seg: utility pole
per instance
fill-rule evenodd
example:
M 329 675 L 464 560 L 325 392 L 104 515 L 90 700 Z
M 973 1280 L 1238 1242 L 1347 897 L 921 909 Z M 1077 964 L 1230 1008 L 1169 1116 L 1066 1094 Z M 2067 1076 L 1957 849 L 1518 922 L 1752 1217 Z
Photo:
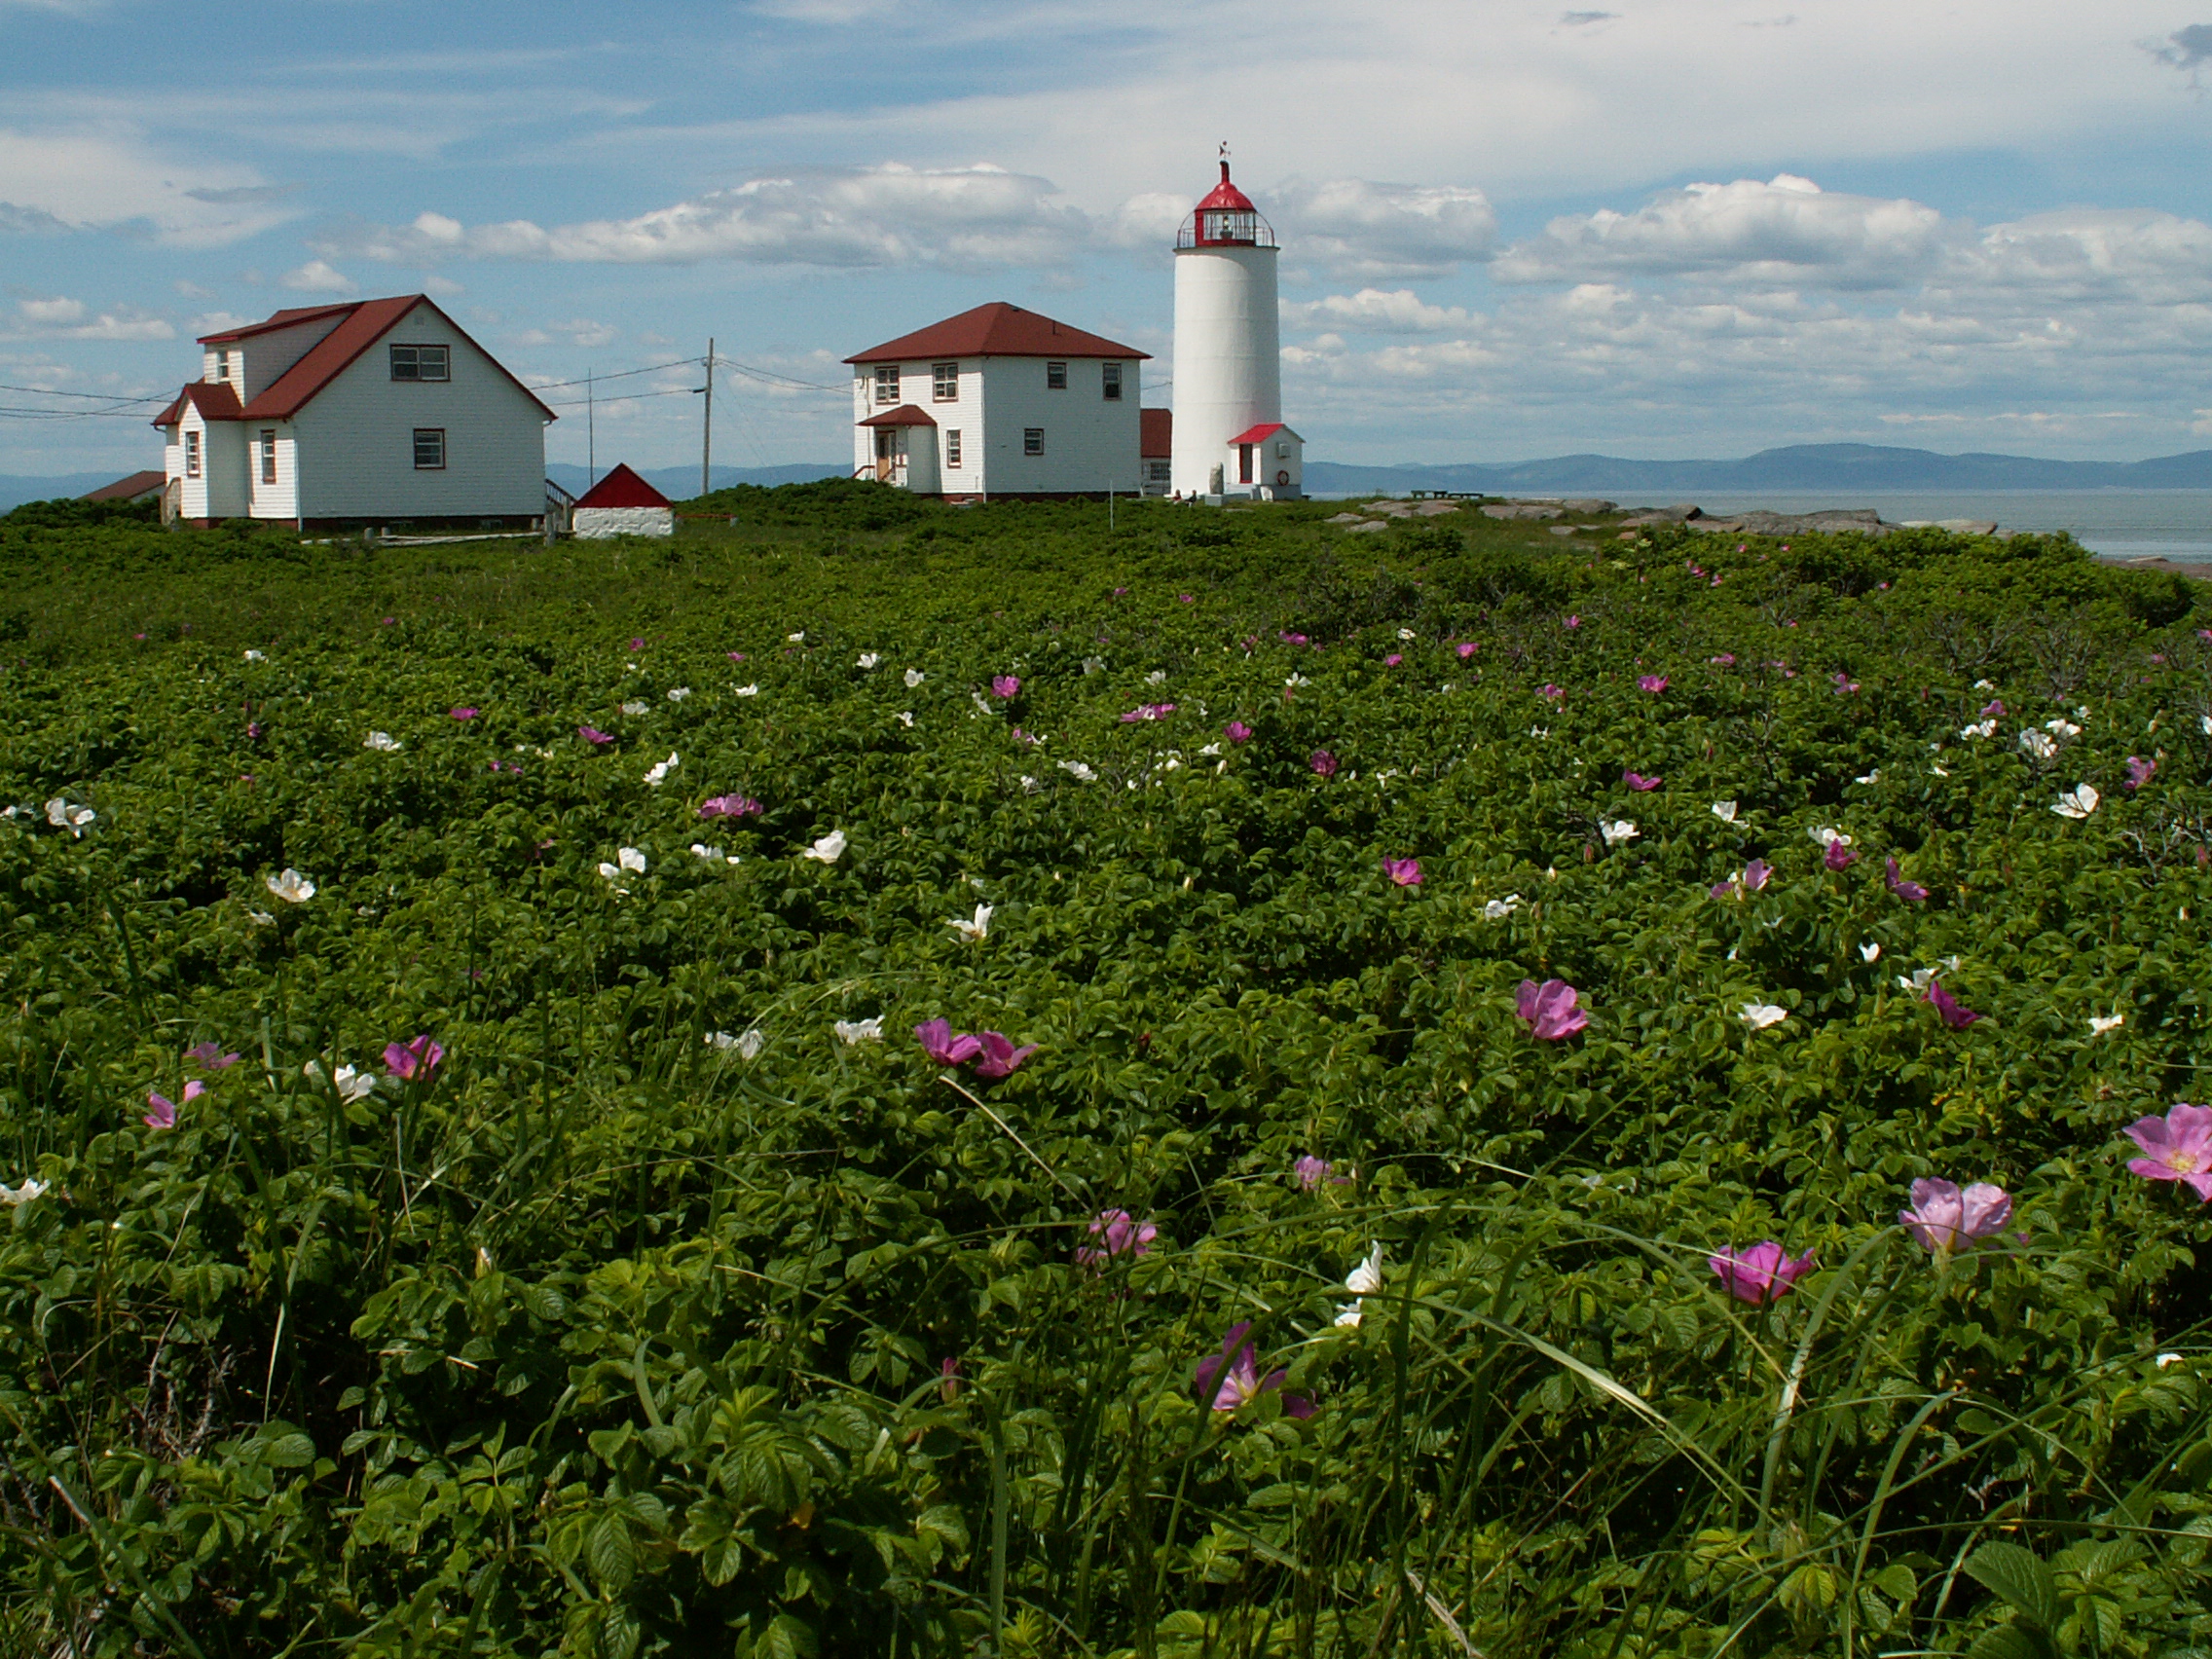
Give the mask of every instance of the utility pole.
M 596 453 L 594 389 L 592 378 L 593 371 L 587 365 L 587 492 L 596 482 Z
M 706 381 L 703 388 L 704 396 L 701 488 L 701 497 L 711 492 L 712 405 L 716 360 L 715 340 L 711 336 L 706 360 Z

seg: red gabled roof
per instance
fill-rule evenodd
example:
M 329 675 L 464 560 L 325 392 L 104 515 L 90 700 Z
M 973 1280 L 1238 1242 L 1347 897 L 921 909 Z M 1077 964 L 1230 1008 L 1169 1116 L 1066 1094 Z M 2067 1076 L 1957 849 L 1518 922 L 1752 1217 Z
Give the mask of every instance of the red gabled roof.
M 1172 409 L 1146 408 L 1140 411 L 1140 459 L 1166 459 L 1172 456 Z
M 204 421 L 239 421 L 243 416 L 234 387 L 226 383 L 192 382 L 185 385 L 177 397 L 150 423 L 160 428 L 177 424 L 188 402 L 197 408 Z
M 618 463 L 574 502 L 576 508 L 608 508 L 666 507 L 672 504 L 667 498 L 625 463 Z
M 1256 444 L 1264 442 L 1275 433 L 1289 429 L 1282 422 L 1256 424 L 1230 440 L 1231 444 Z M 1292 431 L 1291 436 L 1295 438 L 1299 435 Z
M 548 421 L 558 417 L 427 297 L 420 294 L 351 303 L 349 315 L 243 409 L 243 420 L 283 420 L 292 416 L 419 306 L 428 308 L 537 406 Z M 277 321 L 275 317 L 247 333 L 265 329 Z M 294 313 L 294 321 L 312 313 Z
M 119 500 L 127 501 L 160 492 L 166 484 L 166 474 L 160 470 L 143 470 L 90 492 L 79 498 L 90 501 Z
M 1148 359 L 1150 354 L 1001 301 L 978 307 L 844 359 L 848 364 L 983 356 Z
M 936 426 L 938 423 L 917 405 L 905 404 L 892 410 L 861 421 L 857 424 L 866 427 Z
M 281 310 L 263 321 L 198 338 L 200 344 L 216 345 L 234 342 L 260 334 L 283 329 L 310 320 L 341 314 L 350 309 L 354 302 L 343 302 L 328 305 Z

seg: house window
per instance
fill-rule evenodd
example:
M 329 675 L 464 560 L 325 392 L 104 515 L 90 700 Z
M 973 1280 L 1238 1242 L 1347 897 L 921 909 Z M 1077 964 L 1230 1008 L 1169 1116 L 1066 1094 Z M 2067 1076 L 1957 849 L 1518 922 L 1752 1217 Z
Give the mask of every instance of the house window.
M 1123 364 L 1116 362 L 1107 362 L 1102 365 L 1102 399 L 1109 401 L 1118 401 L 1122 399 L 1123 380 Z
M 389 347 L 390 378 L 396 382 L 446 383 L 450 378 L 449 347 L 442 345 L 395 345 Z
M 956 470 L 962 467 L 962 435 L 960 429 L 946 429 L 943 434 L 944 463 L 947 470 Z
M 1039 457 L 1044 456 L 1044 428 L 1024 428 L 1024 456 Z
M 216 365 L 216 383 L 226 383 L 230 377 L 230 352 L 228 349 L 218 349 L 215 353 Z
M 1238 445 L 1239 455 L 1239 483 L 1249 484 L 1254 481 L 1254 470 L 1255 445 L 1247 443 Z
M 195 430 L 187 430 L 183 435 L 185 477 L 198 480 L 202 475 L 202 434 Z
M 1171 474 L 1171 464 L 1170 461 L 1151 460 L 1146 462 L 1148 481 L 1161 483 L 1168 482 Z
M 1047 385 L 1049 389 L 1066 389 L 1068 385 L 1068 365 L 1064 362 L 1047 362 Z
M 440 470 L 446 467 L 446 430 L 442 428 L 415 428 L 413 432 L 414 463 L 417 470 Z
M 875 401 L 879 406 L 897 405 L 900 401 L 900 389 L 901 372 L 898 365 L 879 366 L 874 372 Z
M 277 481 L 276 434 L 275 429 L 264 428 L 259 433 L 260 466 L 260 481 L 265 485 L 275 485 Z
M 956 401 L 959 394 L 959 367 L 957 362 L 933 364 L 933 400 L 939 402 Z

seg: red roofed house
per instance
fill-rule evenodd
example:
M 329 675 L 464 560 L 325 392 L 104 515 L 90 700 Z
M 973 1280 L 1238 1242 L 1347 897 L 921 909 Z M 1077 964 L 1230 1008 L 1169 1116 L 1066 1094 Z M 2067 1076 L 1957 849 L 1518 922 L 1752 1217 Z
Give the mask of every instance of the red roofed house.
M 1171 409 L 1147 408 L 1141 411 L 1140 456 L 1142 461 L 1142 493 L 1148 496 L 1165 497 L 1171 489 L 1173 414 Z
M 626 464 L 618 464 L 575 501 L 571 511 L 571 532 L 577 538 L 604 538 L 621 535 L 668 536 L 674 535 L 674 511 L 669 499 Z
M 1150 354 L 1006 303 L 993 302 L 854 355 L 855 474 L 920 493 L 971 499 L 1007 496 L 1067 497 L 1137 492 L 1142 476 L 1139 366 Z
M 166 436 L 165 516 L 202 523 L 239 517 L 297 522 L 534 519 L 544 512 L 544 427 L 555 415 L 424 296 L 413 295 L 280 311 L 262 322 L 203 337 L 203 370 L 153 423 Z

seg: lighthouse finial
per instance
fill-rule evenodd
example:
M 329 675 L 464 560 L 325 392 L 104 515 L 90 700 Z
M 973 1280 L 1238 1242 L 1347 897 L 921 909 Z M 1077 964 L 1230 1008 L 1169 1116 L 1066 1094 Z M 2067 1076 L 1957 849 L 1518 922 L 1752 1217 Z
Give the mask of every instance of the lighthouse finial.
M 1226 184 L 1230 179 L 1230 143 L 1225 139 L 1220 142 L 1219 153 L 1222 179 Z

